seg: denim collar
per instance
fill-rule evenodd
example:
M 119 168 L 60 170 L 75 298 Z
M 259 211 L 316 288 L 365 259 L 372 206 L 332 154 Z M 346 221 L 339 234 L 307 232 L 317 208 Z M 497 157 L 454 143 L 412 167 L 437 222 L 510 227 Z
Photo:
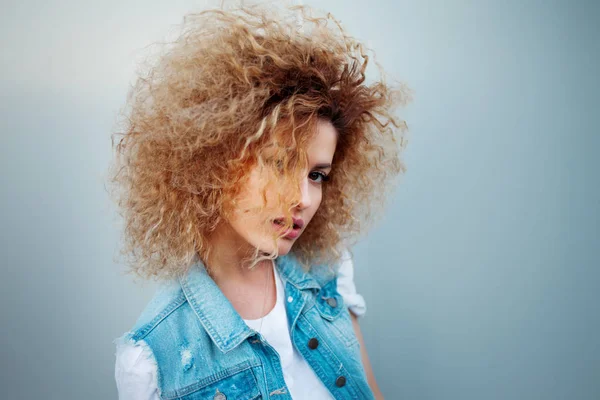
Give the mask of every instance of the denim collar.
M 247 326 L 241 317 L 207 272 L 203 263 L 199 259 L 190 269 L 187 274 L 179 279 L 184 295 L 206 331 L 214 343 L 225 354 L 235 348 L 247 338 L 257 333 Z M 304 271 L 292 253 L 276 258 L 275 264 L 284 282 L 289 282 L 300 290 L 315 289 L 321 289 L 319 283 L 308 273 Z

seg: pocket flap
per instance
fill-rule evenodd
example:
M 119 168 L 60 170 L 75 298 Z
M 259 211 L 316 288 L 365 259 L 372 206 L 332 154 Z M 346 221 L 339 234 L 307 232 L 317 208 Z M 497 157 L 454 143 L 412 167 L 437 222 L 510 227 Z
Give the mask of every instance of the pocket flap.
M 260 393 L 256 379 L 250 367 L 243 370 L 232 374 L 227 370 L 218 373 L 203 381 L 178 391 L 178 396 L 172 399 L 189 400 L 251 400 L 260 398 Z

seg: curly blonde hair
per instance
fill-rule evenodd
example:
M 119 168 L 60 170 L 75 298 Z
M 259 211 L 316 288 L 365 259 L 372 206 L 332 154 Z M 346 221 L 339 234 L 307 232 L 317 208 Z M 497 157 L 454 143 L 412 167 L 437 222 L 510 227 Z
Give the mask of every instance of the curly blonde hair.
M 116 153 L 110 177 L 116 200 L 125 223 L 123 254 L 131 255 L 130 270 L 142 277 L 169 278 L 185 273 L 195 257 L 205 258 L 211 250 L 206 239 L 228 212 L 253 165 L 277 161 L 278 168 L 283 168 L 280 202 L 288 205 L 298 198 L 297 175 L 306 165 L 305 149 L 319 119 L 329 120 L 339 133 L 329 181 L 324 184 L 322 204 L 291 250 L 306 269 L 315 264 L 331 262 L 339 257 L 341 245 L 353 242 L 379 215 L 396 175 L 406 169 L 399 156 L 406 143 L 406 123 L 394 116 L 394 109 L 410 100 L 410 89 L 400 83 L 396 88 L 385 83 L 383 69 L 377 64 L 381 79 L 367 85 L 365 73 L 369 58 L 363 45 L 346 34 L 339 22 L 330 15 L 314 16 L 314 10 L 304 6 L 286 6 L 282 10 L 270 5 L 213 9 L 186 15 L 183 20 L 181 34 L 169 44 L 147 71 L 140 73 L 128 96 L 121 129 L 112 134 Z M 267 155 L 266 149 L 275 139 L 279 145 Z M 302 24 L 297 23 L 301 12 Z

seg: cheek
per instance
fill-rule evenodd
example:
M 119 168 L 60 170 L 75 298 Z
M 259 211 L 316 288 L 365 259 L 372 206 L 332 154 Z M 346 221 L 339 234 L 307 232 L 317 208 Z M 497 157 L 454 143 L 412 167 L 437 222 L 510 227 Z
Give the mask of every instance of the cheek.
M 305 217 L 309 218 L 308 221 L 310 221 L 316 213 L 320 207 L 322 203 L 322 190 L 320 189 L 315 189 L 315 192 L 313 196 L 312 195 L 312 200 L 310 210 L 307 210 L 310 214 Z
M 316 212 L 320 206 L 322 202 L 322 196 L 321 193 L 315 201 L 314 204 L 314 212 Z
M 248 179 L 243 186 L 239 193 L 237 205 L 238 205 L 238 214 L 243 214 L 247 216 L 254 216 L 259 214 L 261 208 L 269 206 L 270 191 L 269 186 L 265 186 L 264 176 L 255 168 L 250 174 Z

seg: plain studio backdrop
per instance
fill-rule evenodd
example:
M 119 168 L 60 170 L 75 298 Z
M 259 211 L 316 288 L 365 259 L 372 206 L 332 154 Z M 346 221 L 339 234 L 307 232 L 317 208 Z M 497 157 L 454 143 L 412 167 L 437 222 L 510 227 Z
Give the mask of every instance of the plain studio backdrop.
M 408 84 L 415 92 L 413 102 L 398 114 L 407 120 L 410 131 L 405 160 L 408 167 L 382 220 L 355 248 L 356 287 L 367 301 L 367 312 L 361 323 L 374 371 L 386 399 L 600 399 L 600 156 L 599 102 L 600 86 L 600 5 L 593 1 L 318 1 L 304 2 L 332 12 L 352 35 L 368 44 L 391 76 Z M 145 46 L 165 38 L 186 12 L 206 7 L 202 1 L 3 1 L 0 21 L 1 234 L 0 379 L 3 399 L 116 399 L 113 339 L 129 329 L 154 291 L 154 283 L 135 283 L 117 260 L 122 225 L 103 185 L 112 155 L 110 135 Z

